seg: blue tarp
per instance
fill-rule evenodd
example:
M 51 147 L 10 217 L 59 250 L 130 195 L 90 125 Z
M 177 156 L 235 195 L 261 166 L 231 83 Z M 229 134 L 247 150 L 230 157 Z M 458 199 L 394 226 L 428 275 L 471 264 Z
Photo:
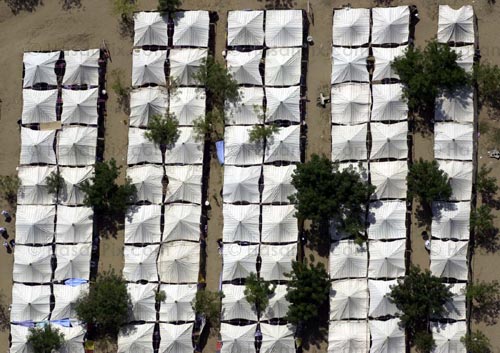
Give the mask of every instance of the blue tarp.
M 217 141 L 215 145 L 216 145 L 217 156 L 220 164 L 223 165 L 224 163 L 224 142 L 222 139 L 221 141 Z
M 70 319 L 63 319 L 61 320 L 51 320 L 50 323 L 55 324 L 57 324 L 63 327 L 72 327 L 72 325 Z
M 76 287 L 83 284 L 87 283 L 87 280 L 83 279 L 75 278 L 71 278 L 73 279 L 69 279 L 64 282 L 65 285 L 70 285 L 68 286 Z

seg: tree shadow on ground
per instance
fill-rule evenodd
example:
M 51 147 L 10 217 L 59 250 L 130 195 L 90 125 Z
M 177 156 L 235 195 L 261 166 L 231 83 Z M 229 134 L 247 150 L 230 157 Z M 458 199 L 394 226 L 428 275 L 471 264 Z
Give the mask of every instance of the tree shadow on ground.
M 476 233 L 474 241 L 475 243 L 475 247 L 479 248 L 489 253 L 495 253 L 500 250 L 500 242 L 498 237 L 499 233 L 499 228 L 495 228 L 483 235 L 477 234 Z
M 257 0 L 260 2 L 264 2 L 265 4 L 265 8 L 269 10 L 270 9 L 292 9 L 295 5 L 296 7 L 296 2 L 293 0 Z
M 419 204 L 417 207 L 416 213 L 417 225 L 420 227 L 428 227 L 431 225 L 433 216 L 432 213 L 432 209 L 428 206 L 422 205 L 424 204 Z
M 81 2 L 81 0 L 61 0 L 59 1 L 63 4 L 62 5 L 63 10 L 67 11 L 70 10 L 80 8 L 82 7 Z
M 22 11 L 26 11 L 31 12 L 35 11 L 38 6 L 42 6 L 44 5 L 42 0 L 5 0 L 5 2 L 15 16 L 16 15 L 18 14 Z
M 496 325 L 498 321 L 498 318 L 500 314 L 500 302 L 487 303 L 487 304 L 483 303 L 478 307 L 473 306 L 471 312 L 471 316 L 473 320 L 477 323 L 484 323 L 489 326 Z
M 103 238 L 107 239 L 111 237 L 116 238 L 119 230 L 120 232 L 124 227 L 123 221 L 124 217 L 123 215 L 113 215 L 103 214 L 98 216 L 97 222 L 97 226 L 99 231 L 99 236 Z
M 326 303 L 319 309 L 319 316 L 316 321 L 312 323 L 306 324 L 302 328 L 302 332 L 300 336 L 302 337 L 302 346 L 303 350 L 310 351 L 310 348 L 314 346 L 319 349 L 322 343 L 323 343 L 327 340 L 328 332 L 328 322 L 329 316 L 328 303 Z
M 122 16 L 122 17 L 119 24 L 119 29 L 120 35 L 124 38 L 128 38 L 133 39 L 134 35 L 134 19 L 126 16 Z
M 327 257 L 329 255 L 330 247 L 330 234 L 328 225 L 321 226 L 315 222 L 311 224 L 309 229 L 304 231 L 305 236 L 307 240 L 307 247 L 313 250 L 317 251 L 319 256 Z

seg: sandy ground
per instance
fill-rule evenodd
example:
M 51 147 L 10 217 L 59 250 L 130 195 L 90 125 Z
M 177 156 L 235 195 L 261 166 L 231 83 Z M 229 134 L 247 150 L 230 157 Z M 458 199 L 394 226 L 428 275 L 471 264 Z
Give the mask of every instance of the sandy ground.
M 18 15 L 13 15 L 5 1 L 0 1 L 0 116 L 0 138 L 3 143 L 0 152 L 0 175 L 14 174 L 19 158 L 19 134 L 16 123 L 21 113 L 22 103 L 21 81 L 23 51 L 34 50 L 84 49 L 99 47 L 103 39 L 107 41 L 114 62 L 109 64 L 108 70 L 123 69 L 125 82 L 130 82 L 132 40 L 120 36 L 117 17 L 111 11 L 110 0 L 82 0 L 80 8 L 64 11 L 59 0 L 46 0 L 32 12 L 21 11 Z M 329 109 L 317 108 L 315 101 L 319 92 L 328 93 L 331 68 L 330 56 L 332 13 L 333 7 L 343 6 L 342 2 L 326 0 L 311 0 L 315 20 L 310 29 L 310 34 L 314 37 L 315 45 L 310 48 L 308 74 L 308 98 L 307 111 L 308 135 L 307 156 L 316 153 L 329 155 L 331 150 Z M 222 182 L 222 168 L 212 160 L 210 174 L 209 197 L 211 206 L 207 247 L 208 255 L 207 263 L 208 269 L 206 281 L 209 289 L 217 290 L 221 264 L 215 240 L 222 235 L 222 215 L 220 193 Z M 125 163 L 128 128 L 126 124 L 127 116 L 119 110 L 115 97 L 111 92 L 108 104 L 108 116 L 106 120 L 106 159 L 115 158 L 120 165 Z M 216 34 L 216 55 L 220 61 L 225 44 L 227 11 L 231 9 L 259 9 L 266 5 L 266 1 L 210 0 L 185 0 L 183 8 L 188 9 L 207 9 L 219 12 Z M 498 6 L 489 7 L 485 0 L 474 2 L 479 22 L 480 45 L 484 59 L 500 65 L 500 44 L 498 40 L 496 22 L 500 12 Z M 412 2 L 393 2 L 393 4 L 417 4 L 421 20 L 416 29 L 416 41 L 419 46 L 436 35 L 437 27 L 437 1 L 419 0 Z M 115 239 L 103 239 L 101 248 L 100 269 L 114 268 L 120 272 L 123 265 L 123 233 Z M 497 272 L 490 270 L 500 264 L 500 257 L 496 254 L 476 254 L 473 260 L 474 277 L 486 280 L 498 278 Z M 419 235 L 421 231 L 412 217 L 412 261 L 424 268 L 428 267 L 429 259 Z M 12 276 L 12 255 L 3 254 L 0 258 L 0 289 L 10 302 Z M 432 136 L 415 135 L 413 154 L 414 158 L 432 159 Z M 495 352 L 500 352 L 500 326 L 481 327 L 494 343 Z M 139 9 L 152 10 L 157 5 L 155 0 L 138 0 Z M 500 177 L 500 162 L 484 158 L 479 161 L 493 166 L 496 178 Z M 8 350 L 8 333 L 0 333 L 0 353 Z M 371 1 L 350 1 L 353 7 L 372 6 Z M 205 348 L 205 352 L 213 352 L 216 340 L 211 339 Z M 292 2 L 294 8 L 306 8 L 306 0 Z M 313 347 L 310 352 L 325 351 L 326 344 L 322 344 L 319 348 Z M 481 155 L 485 155 L 485 139 L 481 139 Z M 469 3 L 464 1 L 446 2 L 453 6 Z M 12 237 L 14 231 L 12 222 L 7 227 Z M 327 258 L 317 258 L 319 262 L 327 263 Z M 483 113 L 480 119 L 489 119 Z M 1 202 L 0 207 L 7 207 Z M 500 227 L 500 216 L 497 220 Z

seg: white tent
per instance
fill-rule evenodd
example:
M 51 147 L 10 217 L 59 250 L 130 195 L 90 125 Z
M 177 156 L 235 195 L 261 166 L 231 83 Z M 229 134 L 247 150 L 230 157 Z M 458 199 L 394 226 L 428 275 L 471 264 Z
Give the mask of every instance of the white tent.
M 17 207 L 16 218 L 16 242 L 19 244 L 47 244 L 53 241 L 54 232 L 55 206 L 25 205 L 20 205 Z
M 162 87 L 145 87 L 132 90 L 130 93 L 130 126 L 137 127 L 147 127 L 150 118 L 155 115 L 163 116 L 166 114 L 168 105 L 168 93 L 166 88 Z
M 210 20 L 208 11 L 184 11 L 175 13 L 173 17 L 174 26 L 173 43 L 174 46 L 208 47 L 209 35 L 209 30 Z
M 65 128 L 59 132 L 58 137 L 57 151 L 58 155 L 58 161 L 60 165 L 76 166 L 91 165 L 95 164 L 96 156 L 97 142 L 98 132 L 96 127 L 82 127 L 72 126 Z
M 253 245 L 241 246 L 237 244 L 225 244 L 223 248 L 223 260 L 224 258 L 222 281 L 231 281 L 235 279 L 240 279 L 245 278 L 252 272 L 256 273 L 256 264 L 259 247 L 258 245 Z
M 283 325 L 273 325 L 265 323 L 261 323 L 260 327 L 262 335 L 262 344 L 260 350 L 261 353 L 272 353 L 276 352 L 285 353 L 296 353 L 295 345 L 295 341 L 294 334 L 295 328 L 291 324 Z
M 75 278 L 89 280 L 90 274 L 90 265 L 92 248 L 92 244 L 86 243 L 87 244 L 65 245 L 57 245 L 55 249 L 55 253 L 57 261 L 57 267 L 54 274 L 54 280 L 59 281 Z
M 125 223 L 124 240 L 125 244 L 131 244 L 140 243 L 144 244 L 151 243 L 159 243 L 161 239 L 160 221 L 161 217 L 161 206 L 157 205 L 142 205 L 140 206 L 134 206 L 130 207 L 125 217 Z
M 471 208 L 470 202 L 459 202 L 455 203 L 449 202 L 434 202 L 432 206 L 433 210 L 432 228 L 431 231 L 432 236 L 438 238 L 443 239 L 468 240 L 470 235 L 470 231 L 469 227 Z
M 436 346 L 433 352 L 438 353 L 467 353 L 466 347 L 464 345 L 461 341 L 461 338 L 466 335 L 467 331 L 467 324 L 464 320 L 459 322 L 456 322 L 444 324 L 441 324 L 437 322 L 431 322 L 431 329 L 433 337 L 435 341 Z
M 118 353 L 154 353 L 153 345 L 154 323 L 147 323 L 145 324 L 125 326 L 125 330 L 120 332 L 118 336 Z
M 23 57 L 24 69 L 25 70 L 24 75 L 23 88 L 31 87 L 39 83 L 45 83 L 53 86 L 57 85 L 57 78 L 55 72 L 55 66 L 60 56 L 59 50 L 54 52 L 25 52 Z
M 156 321 L 156 311 L 155 307 L 156 301 L 155 297 L 157 291 L 158 285 L 153 283 L 140 284 L 136 283 L 128 283 L 127 286 L 127 290 L 130 296 L 132 305 L 132 314 L 130 320 L 133 321 L 144 321 L 151 322 Z
M 243 320 L 258 321 L 256 311 L 250 303 L 246 299 L 244 292 L 246 287 L 244 285 L 222 284 L 222 291 L 224 295 L 222 299 L 222 303 L 221 320 L 225 321 L 239 319 Z
M 224 202 L 232 203 L 240 202 L 259 203 L 259 188 L 258 184 L 261 174 L 261 166 L 244 167 L 230 166 L 224 166 L 224 177 L 223 198 Z
M 51 281 L 52 271 L 51 263 L 52 253 L 52 248 L 49 246 L 37 247 L 18 245 L 14 249 L 13 282 L 26 283 L 46 283 Z
M 259 219 L 260 211 L 258 205 L 239 205 L 223 204 L 223 216 L 224 220 L 223 233 L 223 239 L 224 243 L 229 243 L 242 241 L 246 242 L 255 243 L 259 243 Z
M 134 49 L 133 54 L 132 86 L 142 86 L 146 84 L 166 85 L 166 80 L 164 67 L 167 57 L 167 50 L 161 50 L 153 51 L 138 49 Z
M 370 84 L 350 83 L 345 84 L 336 85 L 331 88 L 331 103 L 332 123 L 337 124 L 345 124 L 343 125 L 364 123 L 369 121 L 370 102 L 371 98 L 370 88 Z
M 159 245 L 148 245 L 144 247 L 129 246 L 125 244 L 124 249 L 124 258 L 125 260 L 123 272 L 124 278 L 128 281 L 134 282 L 142 280 L 149 281 L 157 281 L 158 279 L 157 265 L 156 261 L 159 253 Z
M 155 204 L 158 204 L 162 202 L 163 193 L 162 189 L 163 169 L 161 166 L 153 165 L 141 165 L 127 168 L 127 176 L 131 179 L 131 183 L 137 188 L 136 199 L 138 201 L 148 201 Z
M 62 92 L 63 110 L 61 116 L 61 122 L 64 124 L 74 124 L 97 125 L 98 119 L 98 111 L 97 107 L 98 99 L 98 88 L 94 88 L 86 90 L 71 90 L 62 88 Z
M 302 46 L 303 42 L 303 15 L 302 10 L 266 10 L 265 29 L 265 42 L 266 46 L 274 48 L 277 47 L 293 47 Z
M 263 46 L 264 42 L 264 31 L 263 27 L 264 23 L 264 11 L 259 10 L 255 11 L 247 11 L 229 11 L 228 13 L 227 46 Z
M 165 168 L 169 183 L 168 184 L 165 197 L 165 202 L 169 202 L 182 201 L 200 204 L 202 197 L 201 191 L 202 181 L 202 165 L 192 166 L 188 165 L 186 166 L 168 166 Z
M 370 295 L 369 317 L 381 317 L 389 315 L 394 316 L 399 312 L 396 305 L 389 300 L 388 295 L 391 291 L 391 287 L 397 285 L 397 280 L 373 280 L 369 279 L 368 282 L 368 287 Z
M 445 172 L 448 176 L 452 187 L 452 200 L 470 200 L 472 191 L 472 182 L 473 164 L 471 161 L 467 162 L 455 161 L 449 161 L 439 160 L 439 168 Z
M 376 192 L 371 196 L 381 199 L 405 199 L 407 191 L 406 178 L 408 171 L 407 161 L 392 161 L 390 162 L 375 162 L 370 164 L 371 179 L 372 183 L 376 188 Z
M 257 85 L 262 86 L 262 78 L 259 69 L 259 67 L 263 59 L 263 50 L 257 50 L 244 52 L 233 50 L 228 50 L 226 57 L 227 67 L 233 78 L 235 80 L 240 84 Z
M 357 319 L 367 318 L 368 311 L 369 297 L 367 282 L 366 278 L 364 279 L 349 279 L 336 281 L 332 282 L 332 286 L 330 294 L 330 320 Z
M 160 286 L 160 290 L 165 292 L 166 296 L 165 301 L 160 304 L 160 321 L 170 322 L 187 321 L 195 321 L 195 313 L 192 304 L 197 292 L 197 284 L 176 285 L 172 284 L 165 285 L 161 284 Z
M 370 340 L 368 321 L 332 321 L 329 326 L 328 345 L 328 353 L 338 353 L 336 352 L 350 353 L 369 352 Z
M 369 55 L 369 48 L 358 48 L 354 49 L 337 47 L 333 47 L 332 52 L 332 63 L 331 84 L 335 84 L 354 81 L 359 82 L 369 82 L 369 73 L 367 69 L 367 59 Z
M 147 162 L 148 163 L 162 163 L 162 158 L 160 148 L 152 142 L 147 139 L 145 135 L 146 130 L 141 129 L 137 128 L 129 128 L 129 141 L 127 158 L 127 162 L 129 165 Z
M 226 125 L 245 125 L 256 124 L 260 122 L 259 117 L 262 114 L 263 108 L 264 91 L 262 87 L 240 87 L 239 91 L 241 100 L 236 105 L 230 105 L 227 111 L 228 119 L 229 120 Z M 268 98 L 268 108 L 269 106 L 269 95 Z
M 12 325 L 11 323 L 10 328 L 11 342 L 10 349 L 7 351 L 10 353 L 34 353 L 32 347 L 27 343 L 27 339 L 29 335 L 29 328 L 24 326 L 18 325 Z
M 151 46 L 155 45 L 160 46 L 168 46 L 168 19 L 166 16 L 162 16 L 159 12 L 140 12 L 134 14 L 134 46 Z
M 442 317 L 457 320 L 466 320 L 466 296 L 465 298 L 466 283 L 455 283 L 450 285 L 450 291 L 453 295 L 452 299 L 448 301 L 444 306 L 445 308 L 445 312 Z
M 225 129 L 224 160 L 226 165 L 256 165 L 262 163 L 262 147 L 258 144 L 254 142 L 250 142 L 250 132 L 252 128 L 251 126 L 227 126 Z
M 435 113 L 434 115 L 435 121 L 452 121 L 460 123 L 473 123 L 474 119 L 474 110 L 473 91 L 471 87 L 454 92 L 453 94 L 444 94 L 436 99 L 435 108 Z
M 75 319 L 76 317 L 75 305 L 80 296 L 89 291 L 89 284 L 85 283 L 75 287 L 67 285 L 61 284 L 53 284 L 53 289 L 55 301 L 55 306 L 52 312 L 51 316 L 51 320 Z
M 334 11 L 333 22 L 333 45 L 338 46 L 360 46 L 369 43 L 370 27 L 370 10 L 363 8 L 352 8 L 348 7 Z
M 171 49 L 169 54 L 170 72 L 170 76 L 177 80 L 178 85 L 194 85 L 198 83 L 196 81 L 192 75 L 197 72 L 203 61 L 207 58 L 208 50 L 196 48 L 197 49 Z
M 358 160 L 367 160 L 367 138 L 368 124 L 360 124 L 358 125 L 347 125 L 345 126 L 333 125 L 331 130 L 332 142 L 332 160 L 335 161 Z
M 300 162 L 300 125 L 292 125 L 288 127 L 281 127 L 278 132 L 271 137 L 267 142 L 264 158 L 264 163 L 270 163 L 279 161 L 292 162 Z
M 472 124 L 462 124 L 450 122 L 437 122 L 434 126 L 435 135 L 434 140 L 434 154 L 436 159 L 467 160 L 473 160 L 473 132 L 474 128 Z
M 170 283 L 197 283 L 198 279 L 200 259 L 200 245 L 198 242 L 176 241 L 162 244 L 158 261 L 158 271 L 161 282 Z
M 300 122 L 301 117 L 300 110 L 300 86 L 293 86 L 295 87 L 277 88 L 266 88 L 266 98 L 267 102 L 266 109 L 266 122 L 283 121 Z
M 12 290 L 12 302 L 10 314 L 11 322 L 32 321 L 37 322 L 47 320 L 50 313 L 50 302 L 51 290 L 50 285 L 32 286 L 16 283 L 14 283 Z
M 55 166 L 21 166 L 18 170 L 18 177 L 21 184 L 18 190 L 17 197 L 17 204 L 20 205 L 25 204 L 48 205 L 55 203 L 55 199 L 52 194 L 48 192 L 46 178 L 57 170 Z
M 296 190 L 291 183 L 292 181 L 292 176 L 295 171 L 296 167 L 295 165 L 281 166 L 279 167 L 271 165 L 264 165 L 263 168 L 264 188 L 262 192 L 262 203 L 290 203 L 288 197 L 296 193 Z
M 262 261 L 260 272 L 262 278 L 267 281 L 283 281 L 289 279 L 284 275 L 292 272 L 292 261 L 295 261 L 297 257 L 297 246 L 296 242 L 291 244 L 281 245 L 273 245 L 261 244 L 260 249 L 260 254 Z
M 461 67 L 468 73 L 472 73 L 473 69 L 474 60 L 475 54 L 475 50 L 474 45 L 465 45 L 467 46 L 455 47 L 450 47 L 451 50 L 457 53 L 458 57 L 456 63 Z
M 367 231 L 369 239 L 401 239 L 406 238 L 406 202 L 402 201 L 377 201 L 370 203 L 368 220 L 370 225 Z
M 56 243 L 88 243 L 92 241 L 93 227 L 93 212 L 91 207 L 71 207 L 62 205 L 58 205 L 57 212 L 56 232 L 55 239 Z
M 378 321 L 373 320 L 369 322 L 372 342 L 370 353 L 400 353 L 406 351 L 405 336 L 405 331 L 400 325 L 400 319 L 391 319 L 386 321 Z
M 458 280 L 467 280 L 468 274 L 468 263 L 467 259 L 468 241 L 444 241 L 435 239 L 431 241 L 430 265 L 430 269 L 433 275 L 442 278 L 454 278 Z
M 371 114 L 371 121 L 399 121 L 408 119 L 408 107 L 403 97 L 403 86 L 400 84 L 372 84 L 373 102 L 373 106 Z
M 170 105 L 169 110 L 171 114 L 174 114 L 181 126 L 192 126 L 194 121 L 200 117 L 204 117 L 205 113 L 206 103 L 205 91 L 191 87 L 178 87 L 175 92 L 175 93 L 170 96 Z
M 281 243 L 296 242 L 298 238 L 298 231 L 297 218 L 295 218 L 296 208 L 292 205 L 264 205 L 262 208 L 262 234 L 261 241 L 265 243 Z
M 21 143 L 20 164 L 56 164 L 56 158 L 54 150 L 54 142 L 56 134 L 56 130 L 34 130 L 27 128 L 21 127 Z
M 178 127 L 179 136 L 172 148 L 166 150 L 165 157 L 165 164 L 202 164 L 203 160 L 203 142 L 196 141 L 195 130 L 191 127 Z
M 285 318 L 288 311 L 288 308 L 290 304 L 286 299 L 286 294 L 288 293 L 286 285 L 281 284 L 276 286 L 274 293 L 270 296 L 268 304 L 263 314 L 263 320 L 268 319 L 270 320 L 274 318 Z
M 405 263 L 406 239 L 400 239 L 402 240 L 397 240 L 385 242 L 375 240 L 371 241 L 369 245 L 370 257 L 368 269 L 368 277 L 373 278 L 395 278 L 404 276 L 406 268 Z
M 100 49 L 92 49 L 85 51 L 64 51 L 65 68 L 65 72 L 63 81 L 63 85 L 84 85 L 97 86 L 99 83 L 99 65 Z
M 164 242 L 178 240 L 182 240 L 199 241 L 201 232 L 200 231 L 201 208 L 199 205 L 187 204 L 170 204 L 165 206 L 164 217 L 164 227 L 162 241 Z
M 408 47 L 407 45 L 390 48 L 382 48 L 372 47 L 373 52 L 373 56 L 375 60 L 375 64 L 374 69 L 372 81 L 377 81 L 387 79 L 399 79 L 399 75 L 395 71 L 392 66 L 394 59 L 404 55 Z
M 355 162 L 345 162 L 337 163 L 338 167 L 338 171 L 343 172 L 341 171 L 348 170 L 350 171 L 348 172 L 353 172 L 359 175 L 361 179 L 365 182 L 368 182 L 369 173 L 368 166 L 368 161 L 359 161 Z
M 194 348 L 192 340 L 194 324 L 190 323 L 186 324 L 181 324 L 177 325 L 171 324 L 166 324 L 160 323 L 160 333 L 161 339 L 158 352 L 161 353 L 192 353 Z
M 373 23 L 372 34 L 372 44 L 402 44 L 409 41 L 410 13 L 409 6 L 399 6 L 397 7 L 385 7 L 387 8 L 377 7 L 372 9 L 372 19 Z
M 84 343 L 86 332 L 85 328 L 83 326 L 61 327 L 58 327 L 64 336 L 65 341 L 62 347 L 59 349 L 60 353 L 84 353 Z
M 452 9 L 449 5 L 440 5 L 439 8 L 438 33 L 437 38 L 438 42 L 443 43 L 453 42 L 456 43 L 475 43 L 474 22 L 474 11 L 472 5 L 463 6 L 457 10 Z
M 408 124 L 406 121 L 392 124 L 376 123 L 371 123 L 370 125 L 372 141 L 370 155 L 370 160 L 391 158 L 400 159 L 408 159 Z
M 352 240 L 344 240 L 332 243 L 330 248 L 329 269 L 330 278 L 334 279 L 366 277 L 368 264 L 368 252 L 365 246 L 359 246 Z
M 22 122 L 23 124 L 46 123 L 56 121 L 56 106 L 58 93 L 57 89 L 43 90 L 23 89 L 23 99 Z
M 81 168 L 65 167 L 60 167 L 60 174 L 64 180 L 64 186 L 63 190 L 59 194 L 59 201 L 67 205 L 76 205 L 83 204 L 84 200 L 86 196 L 85 192 L 81 190 L 81 187 L 84 182 L 89 181 L 94 175 L 94 168 L 90 166 Z
M 300 83 L 301 75 L 301 48 L 280 48 L 278 49 L 270 49 L 266 51 L 265 64 L 265 86 L 288 86 L 297 85 Z M 266 15 L 269 16 L 269 10 Z M 269 33 L 267 30 L 265 34 Z
M 221 353 L 251 352 L 255 351 L 255 333 L 257 328 L 257 324 L 253 324 L 242 326 L 238 326 L 225 323 L 221 323 L 221 334 L 222 348 Z

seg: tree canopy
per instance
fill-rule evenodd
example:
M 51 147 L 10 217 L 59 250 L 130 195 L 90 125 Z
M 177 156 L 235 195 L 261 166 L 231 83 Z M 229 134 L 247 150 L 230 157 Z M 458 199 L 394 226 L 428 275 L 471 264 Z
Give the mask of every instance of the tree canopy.
M 49 324 L 42 327 L 35 327 L 29 329 L 29 333 L 27 339 L 28 344 L 32 347 L 34 352 L 39 353 L 51 353 L 57 350 L 62 347 L 65 341 L 64 335 L 56 328 Z
M 486 204 L 483 204 L 471 212 L 470 222 L 470 226 L 474 232 L 474 243 L 476 247 L 479 247 L 492 252 L 496 251 L 498 247 L 498 229 L 495 227 L 494 222 L 495 218 L 496 218 L 492 212 L 492 208 Z
M 269 302 L 269 299 L 274 293 L 276 286 L 261 278 L 252 272 L 245 280 L 245 288 L 244 293 L 248 302 L 253 305 L 254 305 L 258 313 L 259 313 L 266 308 Z
M 474 65 L 473 73 L 473 77 L 478 89 L 479 104 L 495 111 L 500 110 L 500 69 L 497 65 L 493 65 L 488 62 L 482 62 Z
M 249 142 L 258 144 L 262 144 L 267 141 L 275 134 L 279 132 L 279 127 L 275 124 L 272 123 L 267 125 L 263 124 L 256 124 L 250 129 L 249 134 Z
M 467 334 L 459 340 L 465 345 L 465 346 L 468 353 L 492 353 L 492 347 L 490 341 L 486 335 L 480 331 L 475 331 Z
M 500 284 L 497 280 L 490 282 L 479 281 L 481 282 L 467 284 L 466 290 L 465 292 L 466 298 L 470 300 L 472 304 L 471 315 L 476 322 L 485 322 L 491 325 L 496 324 L 500 310 Z
M 415 341 L 415 347 L 417 352 L 420 353 L 432 353 L 436 346 L 434 339 L 431 333 L 426 331 L 421 331 L 416 333 L 414 343 Z
M 496 178 L 490 175 L 492 168 L 489 168 L 484 165 L 482 165 L 478 172 L 477 179 L 476 183 L 477 191 L 481 196 L 483 203 L 490 203 L 494 198 L 498 190 L 498 187 Z
M 50 173 L 47 177 L 45 181 L 47 186 L 47 191 L 52 194 L 57 196 L 59 192 L 64 188 L 65 184 L 64 178 L 62 176 L 59 171 L 55 171 L 55 172 Z
M 206 290 L 197 291 L 195 298 L 192 303 L 192 307 L 196 314 L 204 317 L 207 321 L 212 329 L 214 329 L 218 327 L 220 323 L 221 311 L 222 305 L 221 300 L 223 296 L 222 292 L 214 292 Z
M 178 122 L 176 118 L 172 115 L 167 115 L 165 116 L 155 115 L 150 118 L 148 125 L 148 129 L 145 133 L 145 137 L 150 141 L 159 146 L 163 153 L 167 149 L 171 149 L 175 144 L 179 138 L 180 134 L 178 127 Z
M 11 176 L 0 176 L 0 195 L 4 200 L 8 202 L 11 207 L 15 207 L 17 200 L 17 196 L 18 190 L 21 185 L 20 179 L 15 175 Z
M 163 14 L 165 14 L 170 12 L 174 12 L 178 10 L 182 4 L 182 0 L 158 0 L 158 11 L 159 11 Z
M 425 206 L 430 207 L 433 201 L 448 201 L 452 194 L 452 190 L 448 176 L 445 172 L 439 169 L 439 166 L 436 160 L 426 161 L 420 159 L 411 165 L 407 177 L 408 192 L 410 198 L 417 196 L 422 204 Z

